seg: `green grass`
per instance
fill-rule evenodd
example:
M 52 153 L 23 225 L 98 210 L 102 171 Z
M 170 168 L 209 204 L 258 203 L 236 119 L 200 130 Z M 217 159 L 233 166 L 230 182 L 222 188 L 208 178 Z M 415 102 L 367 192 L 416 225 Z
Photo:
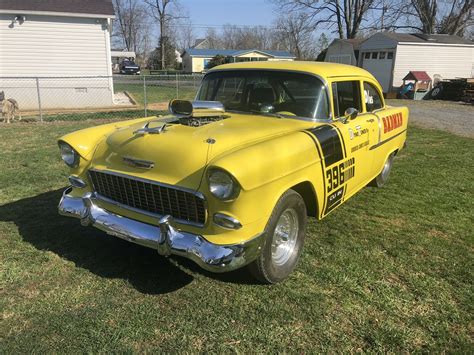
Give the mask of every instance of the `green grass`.
M 120 110 L 88 112 L 73 112 L 75 111 L 67 112 L 47 114 L 43 116 L 43 122 L 64 121 L 75 121 L 98 120 L 125 119 L 129 119 L 145 117 L 145 112 L 143 108 L 138 110 Z M 147 116 L 154 116 L 166 113 L 164 111 L 156 110 L 147 110 Z M 39 117 L 37 115 L 33 116 L 24 116 L 23 120 L 28 122 L 39 121 Z
M 407 149 L 396 159 L 389 184 L 381 189 L 366 188 L 322 221 L 312 220 L 309 224 L 304 254 L 297 269 L 286 282 L 273 286 L 256 285 L 244 271 L 216 276 L 205 272 L 182 258 L 164 259 L 155 252 L 106 235 L 96 229 L 80 227 L 79 221 L 58 216 L 56 208 L 68 174 L 58 156 L 56 139 L 61 135 L 102 121 L 0 125 L 0 353 L 53 352 L 167 351 L 256 352 L 354 352 L 358 351 L 397 352 L 473 352 L 473 269 L 473 162 L 474 141 L 438 131 L 410 128 Z
M 175 82 L 171 81 L 168 85 L 162 85 L 154 84 L 151 82 L 147 84 L 146 94 L 147 94 L 147 105 L 163 102 L 167 102 L 172 99 L 179 98 L 179 99 L 190 100 L 194 99 L 197 89 L 190 86 L 180 86 L 177 92 Z M 144 91 L 143 84 L 125 83 L 114 83 L 114 92 L 127 91 L 140 106 L 144 106 Z

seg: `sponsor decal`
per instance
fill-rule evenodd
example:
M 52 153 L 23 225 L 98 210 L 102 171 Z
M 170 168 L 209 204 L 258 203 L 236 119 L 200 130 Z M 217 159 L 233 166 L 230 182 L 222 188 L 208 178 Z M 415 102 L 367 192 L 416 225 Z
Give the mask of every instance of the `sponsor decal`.
M 387 133 L 393 130 L 402 126 L 403 122 L 403 118 L 402 113 L 396 113 L 391 115 L 382 118 L 384 126 L 384 133 Z
M 368 145 L 369 145 L 369 140 L 366 141 L 352 147 L 351 150 L 352 154 L 353 153 L 358 150 Z

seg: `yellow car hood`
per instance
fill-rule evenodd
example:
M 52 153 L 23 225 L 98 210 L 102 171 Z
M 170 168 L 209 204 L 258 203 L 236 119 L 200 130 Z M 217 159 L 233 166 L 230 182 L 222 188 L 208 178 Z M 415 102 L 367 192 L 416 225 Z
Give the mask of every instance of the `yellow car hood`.
M 293 131 L 302 129 L 315 124 L 293 119 L 286 119 L 257 115 L 231 114 L 228 118 L 198 127 L 194 127 L 175 123 L 168 123 L 163 132 L 156 134 L 140 134 L 135 132 L 143 127 L 143 123 L 117 129 L 107 137 L 97 149 L 92 162 L 92 167 L 98 169 L 105 169 L 166 183 L 198 190 L 206 166 L 216 157 L 232 151 L 238 148 Z M 169 121 L 170 117 L 150 121 L 148 128 L 152 129 L 163 125 L 163 121 Z M 137 167 L 130 164 L 130 160 L 135 161 L 145 161 L 153 164 L 152 168 Z

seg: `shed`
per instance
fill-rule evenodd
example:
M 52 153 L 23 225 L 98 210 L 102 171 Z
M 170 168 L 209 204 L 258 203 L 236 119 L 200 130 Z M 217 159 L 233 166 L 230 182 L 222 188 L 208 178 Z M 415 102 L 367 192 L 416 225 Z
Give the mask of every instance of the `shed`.
M 361 44 L 358 65 L 372 73 L 381 84 L 385 93 L 396 91 L 402 85 L 404 76 L 411 71 L 424 71 L 431 77 L 453 78 L 460 77 L 471 78 L 474 58 L 474 43 L 458 36 L 438 34 L 434 35 L 382 32 L 374 35 Z
M 38 82 L 41 92 L 41 104 L 43 108 L 74 108 L 103 107 L 113 105 L 113 89 L 110 42 L 111 19 L 115 16 L 112 0 L 50 0 L 46 1 L 34 0 L 0 0 L 0 90 L 5 91 L 6 96 L 18 101 L 22 109 L 38 108 Z
M 340 63 L 344 64 L 357 65 L 358 61 L 359 51 L 360 45 L 363 43 L 364 39 L 334 39 L 328 47 L 326 53 L 324 61 L 329 62 Z

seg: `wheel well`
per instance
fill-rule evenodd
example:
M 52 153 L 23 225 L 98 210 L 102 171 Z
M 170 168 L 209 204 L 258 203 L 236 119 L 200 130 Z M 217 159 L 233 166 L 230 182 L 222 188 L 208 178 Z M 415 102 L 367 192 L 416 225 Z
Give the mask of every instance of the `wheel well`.
M 316 194 L 312 185 L 309 181 L 304 181 L 290 188 L 295 191 L 301 195 L 305 203 L 307 211 L 307 215 L 313 217 L 318 217 L 318 208 Z

